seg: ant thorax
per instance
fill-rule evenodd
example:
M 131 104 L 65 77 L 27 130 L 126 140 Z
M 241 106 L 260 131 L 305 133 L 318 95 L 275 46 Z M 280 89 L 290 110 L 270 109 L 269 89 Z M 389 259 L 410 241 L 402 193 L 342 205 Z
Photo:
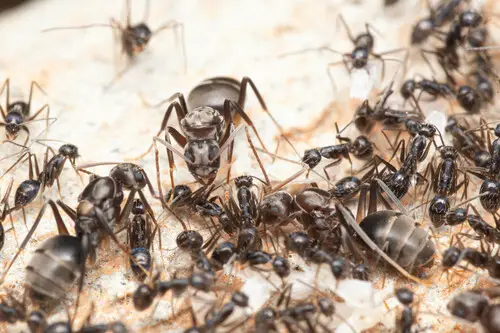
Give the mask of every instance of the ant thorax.
M 218 140 L 222 134 L 225 126 L 224 117 L 216 110 L 210 107 L 204 106 L 196 108 L 188 113 L 180 122 L 183 132 L 189 140 L 200 140 L 211 139 Z

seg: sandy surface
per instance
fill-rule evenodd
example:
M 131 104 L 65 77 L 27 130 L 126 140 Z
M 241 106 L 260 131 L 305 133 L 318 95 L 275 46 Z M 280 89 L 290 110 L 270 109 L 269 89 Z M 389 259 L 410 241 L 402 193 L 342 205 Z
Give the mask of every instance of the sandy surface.
M 280 54 L 304 48 L 328 44 L 337 50 L 350 51 L 351 45 L 337 22 L 337 15 L 342 12 L 355 33 L 362 31 L 364 21 L 369 21 L 378 31 L 376 50 L 381 51 L 407 45 L 410 27 L 407 22 L 415 21 L 421 8 L 419 1 L 409 1 L 384 12 L 380 1 L 314 1 L 282 0 L 228 1 L 218 0 L 152 1 L 147 22 L 153 30 L 169 20 L 176 20 L 184 24 L 187 58 L 187 73 L 183 71 L 182 52 L 171 31 L 165 31 L 153 37 L 147 51 L 140 55 L 133 67 L 108 91 L 103 90 L 124 62 L 113 60 L 119 46 L 113 42 L 111 29 L 101 28 L 40 33 L 46 28 L 108 22 L 111 17 L 120 19 L 124 1 L 114 0 L 88 0 L 84 2 L 63 0 L 44 0 L 0 15 L 0 38 L 2 45 L 0 56 L 0 79 L 10 78 L 12 98 L 27 98 L 29 82 L 34 79 L 46 90 L 48 97 L 35 93 L 33 104 L 35 109 L 47 102 L 51 104 L 51 115 L 58 120 L 46 134 L 46 138 L 68 141 L 78 146 L 81 156 L 77 163 L 127 160 L 144 152 L 160 125 L 164 109 L 147 109 L 141 98 L 154 103 L 178 92 L 188 93 L 195 84 L 210 76 L 226 75 L 238 78 L 249 76 L 254 80 L 273 113 L 285 129 L 297 127 L 307 128 L 305 135 L 297 135 L 294 142 L 299 151 L 316 145 L 335 142 L 334 121 L 342 125 L 347 123 L 358 100 L 349 98 L 351 83 L 346 71 L 340 66 L 331 71 L 335 82 L 335 89 L 326 74 L 326 62 L 339 60 L 336 56 L 315 53 L 279 58 Z M 137 286 L 125 257 L 114 245 L 100 251 L 97 265 L 90 268 L 85 283 L 85 309 L 91 298 L 96 304 L 93 323 L 121 319 L 135 331 L 173 331 L 189 324 L 190 316 L 181 314 L 175 321 L 169 320 L 171 304 L 168 297 L 161 301 L 156 312 L 136 313 L 127 296 Z M 175 250 L 175 237 L 181 228 L 173 219 L 163 217 L 159 204 L 153 202 L 162 226 L 163 250 L 155 252 L 158 268 L 164 270 L 166 276 L 186 267 L 186 259 Z M 14 288 L 21 291 L 24 271 L 33 251 L 44 240 L 57 233 L 49 212 L 24 252 L 13 267 L 2 288 Z M 236 137 L 236 160 L 233 170 L 234 174 L 244 173 L 261 176 L 242 133 Z M 249 101 L 249 112 L 266 144 L 274 148 L 277 130 L 251 97 Z M 13 214 L 15 231 L 7 233 L 5 245 L 0 254 L 0 261 L 4 264 L 10 259 L 27 231 L 22 222 L 22 213 Z M 62 176 L 64 202 L 76 207 L 76 199 L 83 186 L 68 166 Z M 424 307 L 431 313 L 445 312 L 445 291 L 435 286 L 425 293 Z M 278 162 L 272 165 L 265 159 L 267 169 L 272 179 L 281 179 L 296 172 L 300 166 Z M 2 179 L 0 185 L 3 191 L 12 177 L 16 186 L 27 177 L 27 168 L 24 164 Z M 451 331 L 455 323 L 444 315 L 430 316 L 436 331 Z M 184 164 L 178 161 L 175 181 L 182 183 L 193 181 Z M 144 15 L 144 1 L 133 1 L 132 22 L 139 22 Z M 166 156 L 162 148 L 161 155 L 163 189 L 170 189 Z M 150 154 L 139 162 L 154 180 L 154 155 Z M 27 211 L 29 227 L 43 202 L 40 197 Z M 388 273 L 386 290 L 391 291 L 393 283 L 402 284 L 407 282 Z M 42 121 L 29 126 L 34 138 L 44 129 Z M 2 144 L 0 158 L 17 151 L 12 145 Z M 66 318 L 64 308 L 59 307 L 50 321 Z M 394 312 L 382 309 L 378 315 L 386 313 L 386 325 L 391 326 Z M 15 159 L 0 160 L 0 171 L 5 170 Z M 350 169 L 347 163 L 335 169 L 334 175 Z M 44 193 L 46 197 L 57 198 L 57 191 L 53 188 Z M 45 148 L 35 143 L 31 147 L 34 152 L 43 152 Z M 105 175 L 110 167 L 95 168 L 96 173 Z M 418 62 L 410 71 L 425 73 Z M 392 73 L 397 64 L 388 62 L 387 73 Z M 175 309 L 182 309 L 182 299 L 176 302 Z M 22 325 L 8 328 L 13 331 L 26 328 Z M 287 149 L 282 154 L 298 159 Z M 202 228 L 199 222 L 193 221 L 193 228 Z M 439 103 L 433 107 L 439 109 L 444 106 Z M 233 283 L 235 289 L 242 284 Z M 374 64 L 374 70 L 381 70 Z

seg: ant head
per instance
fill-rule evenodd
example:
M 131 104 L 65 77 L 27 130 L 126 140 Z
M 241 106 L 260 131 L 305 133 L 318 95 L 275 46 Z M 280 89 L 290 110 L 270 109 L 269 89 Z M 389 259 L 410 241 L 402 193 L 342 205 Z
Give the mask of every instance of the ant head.
M 468 113 L 475 114 L 480 111 L 481 103 L 481 99 L 477 91 L 470 86 L 466 85 L 462 85 L 459 89 L 456 97 L 459 103 Z
M 438 131 L 435 125 L 427 123 L 423 123 L 425 124 L 421 124 L 418 134 L 422 135 L 428 138 L 430 138 L 434 136 Z
M 26 321 L 28 326 L 30 330 L 30 332 L 46 332 L 47 324 L 46 317 L 42 312 L 38 311 L 32 311 L 29 315 Z
M 238 176 L 240 177 L 236 177 L 234 181 L 237 188 L 240 188 L 244 186 L 247 187 L 251 187 L 253 183 L 253 178 L 250 176 Z
M 310 169 L 312 169 L 318 165 L 321 160 L 322 157 L 320 151 L 317 149 L 310 149 L 305 151 L 303 156 L 302 158 L 302 162 L 308 165 Z
M 447 249 L 443 252 L 442 259 L 442 266 L 446 268 L 450 268 L 454 266 L 458 263 L 461 254 L 461 250 L 455 247 L 451 247 Z
M 216 140 L 208 139 L 210 140 L 189 141 L 185 148 L 184 155 L 186 159 L 188 168 L 191 173 L 197 180 L 203 184 L 213 184 L 220 166 L 220 155 L 218 158 L 217 156 L 219 152 L 219 146 Z
M 75 145 L 71 144 L 64 144 L 62 145 L 61 145 L 58 151 L 62 155 L 69 158 L 74 158 L 79 157 L 78 150 L 78 149 Z
M 20 131 L 22 123 L 24 122 L 24 118 L 21 113 L 15 112 L 8 112 L 5 118 L 5 124 L 7 139 L 10 140 L 15 140 L 17 137 L 19 131 Z
M 402 287 L 397 289 L 394 291 L 399 302 L 405 306 L 408 306 L 413 303 L 414 299 L 414 292 L 409 289 L 405 287 Z
M 177 245 L 181 250 L 193 252 L 201 250 L 203 243 L 203 238 L 200 233 L 194 230 L 185 230 L 178 234 L 176 241 Z
M 329 262 L 330 268 L 335 278 L 338 279 L 342 277 L 347 273 L 346 270 L 346 262 L 345 258 L 338 256 L 333 259 L 333 260 Z
M 152 32 L 148 26 L 144 23 L 139 23 L 139 24 L 132 26 L 127 27 L 123 34 L 123 41 L 124 47 L 126 51 L 130 56 L 134 56 L 142 52 L 146 47 L 148 43 L 152 36 Z
M 478 12 L 474 10 L 466 10 L 459 15 L 459 24 L 463 27 L 475 28 L 479 26 L 482 23 L 483 19 L 482 15 Z
M 145 207 L 143 202 L 139 199 L 135 199 L 133 203 L 132 210 L 131 209 L 132 214 L 136 215 L 140 215 L 145 214 Z
M 364 47 L 357 47 L 352 51 L 351 56 L 353 67 L 357 69 L 361 69 L 365 67 L 367 65 L 369 53 L 368 48 Z
M 188 197 L 192 194 L 192 190 L 189 186 L 185 185 L 176 185 L 173 190 L 169 190 L 165 197 L 166 201 L 168 201 L 172 200 L 172 204 L 173 204 L 178 201 Z
M 135 309 L 139 311 L 142 311 L 148 308 L 152 304 L 154 299 L 156 295 L 156 291 L 146 284 L 141 284 L 135 291 L 133 295 L 133 301 Z
M 455 160 L 458 156 L 458 152 L 454 147 L 450 146 L 444 146 L 439 149 L 439 153 L 440 152 L 442 158 L 445 159 L 453 159 Z
M 411 135 L 415 135 L 418 134 L 422 126 L 422 124 L 418 121 L 414 119 L 407 119 L 405 122 L 405 126 L 407 130 Z
M 273 308 L 269 307 L 265 307 L 258 311 L 255 315 L 255 325 L 259 327 L 268 328 L 272 328 L 276 326 L 275 322 L 277 318 L 277 314 L 275 310 Z
M 406 80 L 402 85 L 400 91 L 401 94 L 404 99 L 409 99 L 413 94 L 415 90 L 417 85 L 415 80 L 413 79 L 408 79 L 410 80 Z
M 372 156 L 373 150 L 373 145 L 371 141 L 365 136 L 361 135 L 356 138 L 352 143 L 350 147 L 350 152 L 355 156 L 359 158 L 368 157 Z
M 290 264 L 288 260 L 280 256 L 275 256 L 272 262 L 273 269 L 276 274 L 281 278 L 284 278 L 290 275 L 291 271 Z
M 290 251 L 298 253 L 301 256 L 307 253 L 307 252 L 311 247 L 311 240 L 307 234 L 303 232 L 293 232 L 288 235 L 286 243 L 287 249 Z

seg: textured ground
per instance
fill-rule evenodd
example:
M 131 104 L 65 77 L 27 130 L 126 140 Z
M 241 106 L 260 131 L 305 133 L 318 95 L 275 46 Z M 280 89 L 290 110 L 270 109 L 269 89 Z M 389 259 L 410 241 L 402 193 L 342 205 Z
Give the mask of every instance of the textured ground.
M 410 27 L 407 23 L 417 19 L 416 13 L 423 10 L 418 1 L 402 0 L 403 4 L 384 11 L 380 1 L 288 1 L 221 1 L 152 1 L 148 22 L 153 29 L 172 19 L 184 23 L 188 70 L 184 74 L 180 48 L 170 30 L 153 37 L 149 49 L 137 59 L 137 63 L 107 93 L 102 90 L 114 76 L 115 68 L 124 64 L 113 57 L 118 47 L 113 41 L 111 30 L 104 28 L 40 33 L 46 28 L 108 22 L 110 17 L 121 18 L 123 0 L 97 1 L 44 0 L 0 15 L 0 39 L 3 43 L 0 58 L 0 78 L 10 78 L 13 96 L 26 98 L 30 80 L 35 80 L 48 92 L 48 97 L 35 93 L 34 108 L 48 101 L 51 106 L 51 116 L 57 117 L 57 121 L 46 134 L 47 138 L 68 141 L 79 146 L 81 157 L 77 163 L 104 161 L 123 161 L 144 152 L 163 117 L 163 109 L 147 109 L 140 97 L 154 103 L 179 91 L 186 93 L 202 79 L 216 75 L 249 76 L 255 81 L 265 98 L 269 108 L 285 129 L 298 127 L 315 129 L 297 137 L 294 142 L 299 150 L 321 144 L 334 142 L 334 122 L 347 123 L 358 100 L 349 98 L 351 83 L 347 73 L 340 66 L 332 72 L 335 89 L 326 75 L 326 62 L 339 57 L 322 55 L 315 53 L 279 58 L 280 54 L 303 48 L 328 44 L 339 50 L 349 50 L 351 45 L 337 23 L 337 15 L 342 12 L 355 32 L 362 31 L 364 21 L 370 22 L 380 32 L 375 49 L 382 51 L 407 45 Z M 173 324 L 168 319 L 170 315 L 170 299 L 166 297 L 155 312 L 136 313 L 126 297 L 136 284 L 129 270 L 127 260 L 112 244 L 109 249 L 100 251 L 98 264 L 89 270 L 85 283 L 85 309 L 91 299 L 97 304 L 93 322 L 121 319 L 136 331 L 173 331 L 189 324 L 189 317 L 181 314 Z M 155 253 L 159 268 L 169 274 L 186 267 L 187 258 L 175 250 L 175 235 L 182 229 L 175 221 L 162 215 L 158 204 L 153 203 L 164 229 L 162 233 L 163 250 Z M 57 231 L 48 213 L 25 252 L 16 263 L 2 287 L 21 289 L 24 268 L 36 247 Z M 236 161 L 232 171 L 260 176 L 242 133 L 237 138 Z M 267 145 L 274 148 L 277 131 L 268 118 L 257 106 L 252 96 L 249 111 Z M 427 291 L 420 290 L 426 312 L 443 313 L 448 290 L 437 284 Z M 9 260 L 26 233 L 21 214 L 14 213 L 15 234 L 9 231 L 0 259 L 3 264 Z M 67 168 L 62 177 L 64 201 L 75 207 L 77 195 L 83 187 L 71 169 Z M 366 328 L 376 323 L 382 314 L 390 314 L 385 324 L 390 328 L 395 310 L 389 312 L 379 301 L 367 306 L 377 314 L 372 315 L 365 309 L 357 311 L 373 321 Z M 266 166 L 273 180 L 294 173 L 300 166 L 284 163 L 271 164 L 266 158 Z M 270 286 L 256 275 L 242 273 L 232 284 L 236 288 L 247 280 L 248 291 L 256 284 L 265 292 Z M 432 315 L 425 319 L 434 323 L 433 331 L 451 331 L 455 323 L 444 315 Z M 15 186 L 27 177 L 27 166 L 21 166 L 0 181 L 2 191 L 13 176 Z M 145 2 L 133 0 L 132 21 L 142 20 Z M 192 178 L 180 162 L 176 172 L 177 183 L 192 182 Z M 152 154 L 139 161 L 154 179 L 154 159 Z M 164 189 L 170 188 L 166 158 L 162 152 L 162 177 Z M 28 226 L 30 226 L 42 202 L 41 197 L 28 210 Z M 393 283 L 406 283 L 389 272 L 385 288 L 386 294 L 391 292 Z M 16 151 L 10 144 L 2 144 L 0 158 Z M 292 278 L 314 281 L 314 274 L 308 268 L 306 273 Z M 361 287 L 344 286 L 346 300 L 358 296 L 350 292 Z M 34 137 L 43 129 L 42 123 L 32 123 L 30 128 Z M 334 288 L 328 272 L 324 272 L 323 287 Z M 0 160 L 0 171 L 5 170 L 14 160 Z M 64 308 L 60 307 L 51 321 L 65 317 Z M 388 63 L 386 79 L 390 78 L 397 65 Z M 420 63 L 416 63 L 409 71 L 424 73 Z M 46 197 L 57 198 L 57 191 L 53 188 L 45 193 Z M 343 164 L 333 173 L 348 171 L 348 166 Z M 95 168 L 97 173 L 106 174 L 108 167 Z M 42 152 L 43 146 L 32 144 L 33 151 Z M 200 222 L 192 221 L 193 228 L 202 228 Z M 352 317 L 352 321 L 361 329 L 361 321 Z M 439 110 L 444 106 L 439 103 L 431 107 Z M 288 149 L 281 152 L 294 158 Z M 372 71 L 381 71 L 375 63 Z M 371 292 L 362 291 L 363 299 Z M 182 309 L 181 300 L 174 306 Z M 8 328 L 16 331 L 26 327 Z M 363 72 L 356 75 L 363 80 Z M 351 331 L 344 326 L 342 332 Z M 316 128 L 318 118 L 322 120 Z

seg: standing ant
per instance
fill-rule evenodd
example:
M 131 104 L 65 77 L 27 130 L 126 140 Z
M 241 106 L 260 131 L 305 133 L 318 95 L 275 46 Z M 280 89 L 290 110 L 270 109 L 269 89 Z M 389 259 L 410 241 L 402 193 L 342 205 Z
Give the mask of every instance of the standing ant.
M 142 157 L 154 147 L 157 155 L 156 141 L 166 145 L 169 164 L 172 189 L 174 186 L 173 172 L 175 165 L 173 153 L 184 159 L 190 172 L 197 181 L 204 185 L 211 184 L 215 180 L 220 164 L 220 157 L 226 148 L 228 150 L 227 159 L 229 164 L 232 159 L 233 140 L 240 128 L 234 130 L 233 121 L 233 112 L 237 113 L 253 130 L 263 148 L 267 151 L 253 123 L 243 109 L 245 102 L 248 84 L 256 95 L 263 110 L 274 120 L 256 86 L 250 78 L 244 77 L 241 82 L 226 77 L 217 77 L 203 81 L 188 94 L 189 108 L 182 93 L 176 93 L 166 100 L 159 103 L 154 107 L 159 106 L 166 102 L 171 102 L 166 111 L 160 129 L 154 139 L 153 143 Z M 183 134 L 174 128 L 168 125 L 168 121 L 174 108 Z M 184 150 L 184 154 L 170 144 L 170 135 Z M 165 140 L 157 137 L 165 130 Z M 230 167 L 228 171 L 227 182 L 230 177 Z M 276 125 L 280 128 L 278 124 L 274 121 Z
M 36 81 L 31 82 L 28 102 L 20 101 L 10 102 L 10 79 L 6 79 L 3 84 L 0 90 L 1 95 L 6 88 L 6 110 L 0 104 L 0 111 L 4 122 L 0 122 L 0 127 L 3 126 L 6 130 L 6 136 L 8 140 L 15 140 L 21 130 L 26 132 L 27 136 L 25 140 L 24 147 L 29 140 L 30 134 L 28 127 L 26 126 L 29 122 L 33 122 L 45 109 L 46 113 L 46 127 L 49 128 L 49 120 L 56 120 L 50 118 L 50 108 L 48 104 L 45 104 L 32 115 L 31 114 L 31 109 L 33 93 L 35 87 L 45 95 L 47 94 L 45 92 Z
M 490 163 L 491 157 L 489 153 L 485 150 L 486 144 L 484 140 L 468 128 L 458 123 L 457 118 L 450 116 L 447 121 L 445 129 L 446 132 L 451 134 L 453 146 L 468 159 L 474 162 L 477 167 L 486 167 Z
M 151 38 L 164 30 L 173 29 L 176 37 L 179 30 L 181 37 L 181 46 L 182 50 L 184 73 L 187 68 L 186 54 L 184 40 L 184 28 L 182 23 L 172 20 L 165 23 L 153 31 L 146 23 L 149 13 L 150 5 L 150 1 L 146 0 L 146 8 L 144 17 L 142 22 L 132 25 L 131 20 L 131 9 L 130 0 L 125 0 L 126 12 L 126 20 L 123 24 L 112 18 L 109 24 L 101 23 L 89 24 L 80 26 L 66 27 L 58 27 L 45 29 L 41 32 L 46 32 L 60 30 L 83 29 L 98 27 L 112 28 L 115 39 L 119 39 L 121 46 L 121 55 L 127 55 L 128 65 L 118 73 L 112 81 L 106 85 L 105 90 L 107 90 L 130 69 L 138 55 L 145 51 Z M 117 36 L 116 32 L 120 33 Z

